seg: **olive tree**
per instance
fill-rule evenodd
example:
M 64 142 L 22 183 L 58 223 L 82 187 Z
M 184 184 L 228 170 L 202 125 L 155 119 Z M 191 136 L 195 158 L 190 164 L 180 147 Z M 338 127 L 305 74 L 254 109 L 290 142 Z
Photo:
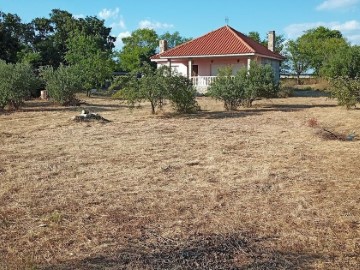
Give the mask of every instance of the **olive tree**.
M 251 62 L 249 70 L 242 68 L 237 72 L 235 76 L 232 76 L 232 66 L 227 66 L 220 69 L 217 79 L 210 85 L 208 92 L 209 96 L 224 102 L 224 106 L 226 110 L 235 110 L 240 106 L 251 107 L 254 100 L 258 98 L 266 98 L 275 97 L 278 91 L 278 84 L 275 79 L 271 65 L 261 65 L 255 62 Z
M 22 104 L 25 98 L 29 96 L 31 91 L 38 86 L 39 82 L 34 73 L 30 65 L 20 63 L 14 64 L 8 64 L 4 61 L 0 60 L 0 108 L 3 108 L 8 105 L 16 109 Z
M 151 113 L 155 114 L 157 108 L 161 108 L 165 99 L 170 100 L 175 110 L 181 113 L 188 113 L 193 112 L 199 109 L 199 107 L 196 101 L 196 91 L 189 79 L 174 72 L 167 66 L 163 66 L 157 69 L 154 69 L 148 64 L 144 62 L 142 67 L 131 73 L 128 76 L 121 79 L 121 85 L 122 87 L 113 97 L 127 100 L 131 107 L 134 107 L 136 103 L 143 101 L 148 101 L 151 105 Z
M 78 66 L 67 66 L 61 65 L 56 69 L 50 66 L 45 67 L 41 69 L 40 73 L 45 82 L 46 86 L 49 96 L 56 102 L 62 105 L 67 106 L 72 105 L 76 105 L 78 102 L 75 95 L 79 88 L 81 84 Z

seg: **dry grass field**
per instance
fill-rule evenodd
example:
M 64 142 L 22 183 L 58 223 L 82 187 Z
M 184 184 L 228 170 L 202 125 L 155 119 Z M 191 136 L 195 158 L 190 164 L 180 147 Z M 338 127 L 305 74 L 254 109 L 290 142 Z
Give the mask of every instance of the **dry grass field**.
M 221 103 L 205 98 L 198 98 L 203 111 L 196 114 L 185 116 L 173 114 L 169 106 L 153 117 L 148 104 L 132 111 L 118 101 L 93 97 L 83 106 L 109 119 L 110 123 L 88 122 L 75 122 L 70 119 L 79 113 L 82 108 L 63 108 L 39 101 L 29 101 L 21 111 L 0 115 L 0 269 L 360 269 L 360 140 L 348 141 L 332 140 L 321 131 L 319 126 L 339 134 L 360 133 L 360 110 L 347 111 L 325 97 L 298 97 L 257 101 L 254 108 L 225 113 Z

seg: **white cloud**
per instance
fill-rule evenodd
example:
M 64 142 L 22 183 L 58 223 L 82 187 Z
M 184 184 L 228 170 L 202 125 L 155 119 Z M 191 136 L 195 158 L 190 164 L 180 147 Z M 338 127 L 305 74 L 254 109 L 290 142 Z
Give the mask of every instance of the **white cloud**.
M 317 22 L 313 23 L 308 23 L 292 24 L 288 26 L 284 29 L 284 31 L 286 34 L 287 38 L 292 39 L 294 39 L 300 36 L 307 30 L 318 27 L 324 25 L 324 23 L 320 22 Z
M 316 7 L 317 10 L 329 10 L 342 9 L 352 7 L 358 3 L 359 3 L 359 0 L 327 0 L 325 1 Z
M 356 34 L 358 35 L 352 35 L 348 36 L 348 40 L 353 44 L 355 44 L 360 45 L 360 34 Z
M 124 31 L 126 32 L 122 32 L 119 34 L 118 35 L 116 39 L 115 45 L 116 49 L 121 49 L 123 46 L 122 38 L 128 37 L 132 35 L 131 34 L 129 31 Z
M 114 29 L 118 28 L 122 29 L 126 29 L 126 26 L 125 21 L 123 17 L 124 16 L 120 16 L 120 20 L 117 22 L 112 23 L 110 26 L 110 27 Z
M 350 20 L 352 21 L 347 21 L 343 23 L 337 22 L 314 22 L 308 23 L 292 24 L 288 26 L 284 29 L 285 35 L 286 33 L 286 38 L 291 39 L 295 39 L 300 36 L 304 34 L 304 32 L 310 29 L 322 26 L 326 27 L 333 30 L 339 30 L 351 43 L 356 44 L 360 44 L 359 38 L 360 34 L 360 21 L 354 20 Z
M 164 29 L 173 28 L 174 26 L 173 24 L 163 23 L 158 22 L 154 21 L 147 20 L 143 20 L 139 22 L 139 28 L 144 29 L 144 28 L 151 29 Z
M 353 21 L 349 21 L 342 24 L 337 23 L 333 23 L 333 24 L 330 28 L 341 31 L 342 32 L 358 30 L 360 30 L 360 22 L 359 22 L 355 20 L 351 20 Z
M 84 18 L 87 17 L 83 14 L 77 14 L 72 16 L 76 19 Z
M 98 16 L 102 19 L 106 20 L 112 18 L 117 18 L 120 11 L 120 10 L 118 7 L 113 10 L 111 9 L 107 9 L 105 8 L 98 13 Z

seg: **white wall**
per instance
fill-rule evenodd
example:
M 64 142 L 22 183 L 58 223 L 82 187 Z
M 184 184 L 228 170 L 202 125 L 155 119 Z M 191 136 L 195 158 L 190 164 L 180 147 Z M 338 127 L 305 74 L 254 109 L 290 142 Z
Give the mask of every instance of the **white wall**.
M 173 71 L 175 71 L 184 76 L 187 77 L 187 63 L 175 61 L 172 61 L 171 63 L 171 67 Z M 157 66 L 159 69 L 162 66 L 169 66 L 169 63 L 167 62 L 163 62 L 165 63 L 158 63 Z
M 274 71 L 275 78 L 278 80 L 280 79 L 280 61 L 271 59 L 263 59 L 265 58 L 261 59 L 261 63 L 264 65 L 268 64 L 271 65 L 271 66 Z

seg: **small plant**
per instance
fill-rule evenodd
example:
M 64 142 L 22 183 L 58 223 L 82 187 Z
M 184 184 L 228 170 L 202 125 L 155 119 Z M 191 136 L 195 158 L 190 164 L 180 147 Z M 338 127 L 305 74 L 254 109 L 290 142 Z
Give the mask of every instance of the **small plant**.
M 307 126 L 314 128 L 314 127 L 318 127 L 319 124 L 317 119 L 315 118 L 311 118 L 307 120 Z
M 53 223 L 59 224 L 63 219 L 63 215 L 59 212 L 57 211 L 52 212 L 48 217 L 48 220 Z

